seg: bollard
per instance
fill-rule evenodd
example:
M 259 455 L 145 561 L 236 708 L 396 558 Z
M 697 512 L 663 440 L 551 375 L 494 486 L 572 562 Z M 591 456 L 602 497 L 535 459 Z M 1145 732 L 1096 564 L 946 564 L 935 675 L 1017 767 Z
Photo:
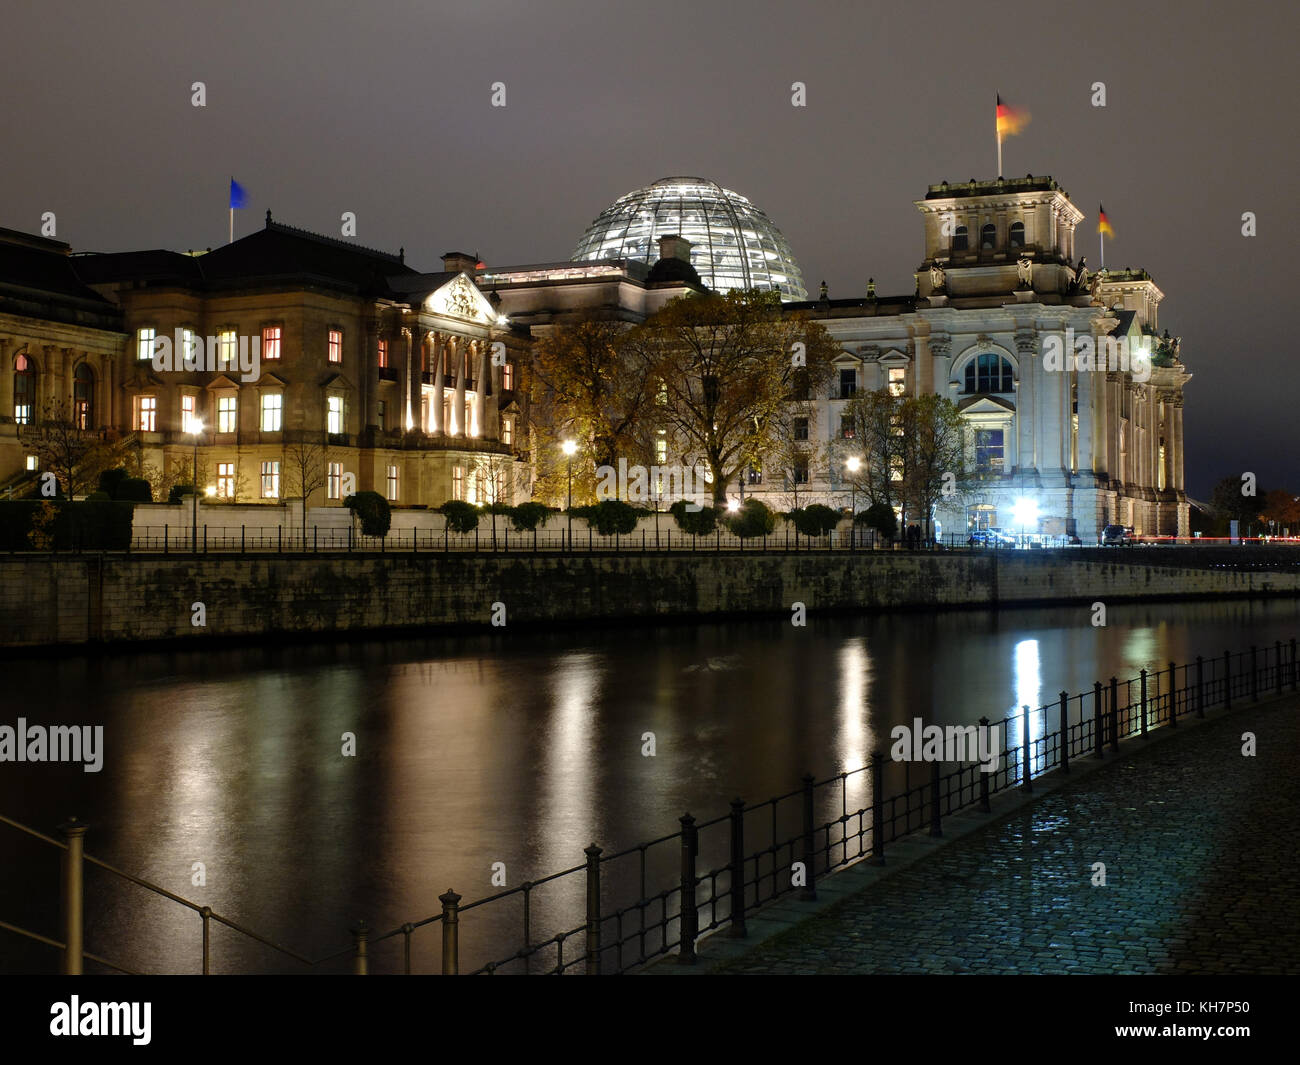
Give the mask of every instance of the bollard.
M 1027 793 L 1032 793 L 1033 789 L 1032 784 L 1031 741 L 1030 732 L 1029 705 L 1023 704 L 1022 757 L 1022 788 Z
M 1282 649 L 1281 640 L 1275 642 L 1275 694 L 1280 697 L 1283 693 Z
M 1104 758 L 1104 731 L 1102 713 L 1102 685 L 1099 681 L 1094 683 L 1094 718 L 1093 722 L 1095 757 L 1099 759 Z
M 587 946 L 586 971 L 588 975 L 599 975 L 601 970 L 601 911 L 600 888 L 600 856 L 603 850 L 593 842 L 584 851 L 586 858 L 587 913 L 586 918 Z
M 66 849 L 62 861 L 63 884 L 62 899 L 62 925 L 65 943 L 62 975 L 83 975 L 84 896 L 83 892 L 84 852 L 84 837 L 87 827 L 71 816 L 66 823 L 59 826 L 66 842 Z
M 1067 691 L 1060 691 L 1060 700 L 1061 756 L 1060 760 L 1062 772 L 1069 773 L 1070 744 L 1070 736 L 1068 718 L 1068 695 Z
M 1259 675 L 1257 653 L 1257 649 L 1255 645 L 1251 645 L 1250 651 L 1251 663 L 1251 689 L 1252 701 L 1259 701 Z
M 1140 670 L 1140 696 L 1141 734 L 1146 737 L 1148 730 L 1148 711 L 1147 688 L 1147 670 L 1144 668 Z
M 991 812 L 989 789 L 989 774 L 981 765 L 980 776 L 980 808 L 982 812 L 987 813 Z M 989 723 L 987 717 L 983 717 L 978 721 L 982 734 L 987 734 Z
M 695 895 L 696 885 L 695 863 L 697 847 L 695 820 L 691 814 L 687 813 L 679 820 L 682 828 L 680 891 L 681 896 L 680 915 L 680 945 L 678 957 L 678 965 L 690 965 L 696 962 L 695 946 L 698 924 Z
M 930 836 L 935 837 L 942 837 L 940 805 L 940 763 L 936 760 L 931 763 L 931 821 Z
M 871 755 L 872 777 L 872 863 L 878 865 L 885 865 L 884 850 L 884 830 L 883 807 L 884 802 L 883 785 L 883 756 L 879 750 L 874 750 Z
M 814 819 L 814 776 L 807 772 L 802 779 L 803 788 L 802 805 L 803 835 L 803 861 L 805 868 L 805 882 L 800 894 L 801 901 L 814 901 L 817 897 L 815 887 L 815 861 L 814 856 L 815 842 Z
M 365 922 L 361 921 L 357 926 L 350 930 L 354 940 L 354 975 L 368 975 L 368 932 Z
M 1231 709 L 1231 655 L 1229 651 L 1224 651 L 1224 709 Z
M 1110 683 L 1110 731 L 1112 751 L 1119 751 L 1118 687 L 1117 678 L 1112 676 Z
M 438 898 L 442 906 L 442 975 L 458 975 L 458 904 L 462 897 L 449 888 L 448 891 Z
M 1169 664 L 1169 713 L 1171 726 L 1177 726 L 1177 701 L 1176 668 L 1175 663 L 1171 661 Z
M 731 801 L 730 828 L 730 873 L 731 919 L 729 935 L 734 938 L 743 938 L 747 936 L 744 897 L 744 799 L 736 798 Z
M 1204 718 L 1205 697 L 1204 680 L 1204 673 L 1203 669 L 1204 663 L 1202 656 L 1198 655 L 1196 661 L 1196 687 L 1197 695 L 1196 699 L 1197 707 L 1197 718 Z
M 210 920 L 212 913 L 211 907 L 203 906 L 199 912 L 202 920 L 202 975 L 210 975 Z

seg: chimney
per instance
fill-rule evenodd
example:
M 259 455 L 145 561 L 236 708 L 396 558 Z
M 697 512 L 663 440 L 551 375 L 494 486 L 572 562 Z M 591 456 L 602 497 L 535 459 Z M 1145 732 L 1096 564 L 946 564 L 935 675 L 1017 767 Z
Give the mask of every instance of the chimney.
M 690 241 L 679 235 L 674 234 L 662 236 L 658 239 L 660 259 L 678 259 L 686 263 L 690 263 L 690 251 L 693 245 Z
M 476 271 L 478 261 L 476 256 L 461 252 L 449 252 L 442 256 L 444 271 L 449 272 L 468 272 L 472 278 Z

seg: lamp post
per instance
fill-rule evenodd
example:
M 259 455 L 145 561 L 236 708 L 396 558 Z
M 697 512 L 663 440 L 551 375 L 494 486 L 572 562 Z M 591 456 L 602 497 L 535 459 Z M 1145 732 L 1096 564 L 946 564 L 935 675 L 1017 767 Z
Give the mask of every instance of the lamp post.
M 861 459 L 857 456 L 850 456 L 846 461 L 846 467 L 850 475 L 851 495 L 851 526 L 850 531 L 851 545 L 855 544 L 856 536 L 856 475 L 861 467 Z
M 193 436 L 193 450 L 192 487 L 193 491 L 192 518 L 192 553 L 197 553 L 197 517 L 198 495 L 197 455 L 199 438 L 204 428 L 203 422 L 195 417 L 191 422 L 190 431 Z
M 568 478 L 568 503 L 567 508 L 569 549 L 572 550 L 572 459 L 577 449 L 576 441 L 571 440 L 565 440 L 562 445 L 562 451 L 567 456 Z

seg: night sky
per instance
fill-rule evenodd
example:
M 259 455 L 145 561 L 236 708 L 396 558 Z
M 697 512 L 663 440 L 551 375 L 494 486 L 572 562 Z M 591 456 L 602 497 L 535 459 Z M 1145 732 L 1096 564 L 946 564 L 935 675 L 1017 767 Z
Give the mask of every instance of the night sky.
M 860 296 L 870 274 L 881 294 L 910 293 L 922 250 L 920 217 L 912 206 L 931 183 L 995 177 L 994 92 L 1033 115 L 1028 129 L 1005 143 L 1006 175 L 1052 174 L 1087 215 L 1075 246 L 1097 269 L 1096 204 L 1104 201 L 1117 238 L 1107 242 L 1107 266 L 1146 267 L 1166 294 L 1159 321 L 1184 340 L 1188 491 L 1202 499 L 1219 476 L 1255 471 L 1262 487 L 1300 488 L 1295 458 L 1296 345 L 1290 329 L 1297 221 L 1297 8 L 1277 3 L 735 3 L 401 2 L 43 3 L 5 10 L 0 69 L 0 226 L 38 233 L 42 211 L 57 213 L 57 236 L 79 250 L 213 247 L 226 240 L 228 178 L 249 190 L 249 208 L 236 214 L 236 236 L 260 227 L 268 206 L 278 220 L 338 237 L 342 211 L 356 211 L 358 244 L 406 253 L 409 265 L 434 270 L 444 250 L 478 251 L 490 266 L 565 260 L 588 223 L 617 196 L 666 175 L 702 175 L 751 198 L 789 238 L 810 292 L 825 278 L 833 298 Z M 808 107 L 791 107 L 791 82 L 806 82 Z M 1258 236 L 1242 237 L 1242 212 L 1256 212 Z M 192 82 L 206 82 L 207 107 L 191 106 Z M 507 107 L 491 107 L 492 82 L 505 82 Z M 1106 83 L 1107 107 L 1090 105 L 1093 82 Z

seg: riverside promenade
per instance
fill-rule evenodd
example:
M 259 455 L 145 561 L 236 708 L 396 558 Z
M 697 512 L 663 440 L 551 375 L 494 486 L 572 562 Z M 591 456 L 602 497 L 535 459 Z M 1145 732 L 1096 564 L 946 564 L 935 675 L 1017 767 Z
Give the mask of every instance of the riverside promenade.
M 885 867 L 863 862 L 818 883 L 816 904 L 788 898 L 752 916 L 747 941 L 713 936 L 701 942 L 697 966 L 675 966 L 669 958 L 649 971 L 662 974 L 717 972 L 744 974 L 1300 974 L 1300 855 L 1295 842 L 1300 813 L 1300 700 L 1292 695 L 1216 712 L 1125 745 L 1119 756 L 1100 762 L 1079 758 L 1068 775 L 1058 772 L 1035 781 L 1035 795 L 1004 799 L 990 814 L 968 813 L 946 820 L 943 840 L 918 834 L 887 849 Z M 1106 886 L 1092 886 L 1096 862 L 1105 863 Z M 1256 756 L 1241 754 L 1246 731 L 1256 738 Z

